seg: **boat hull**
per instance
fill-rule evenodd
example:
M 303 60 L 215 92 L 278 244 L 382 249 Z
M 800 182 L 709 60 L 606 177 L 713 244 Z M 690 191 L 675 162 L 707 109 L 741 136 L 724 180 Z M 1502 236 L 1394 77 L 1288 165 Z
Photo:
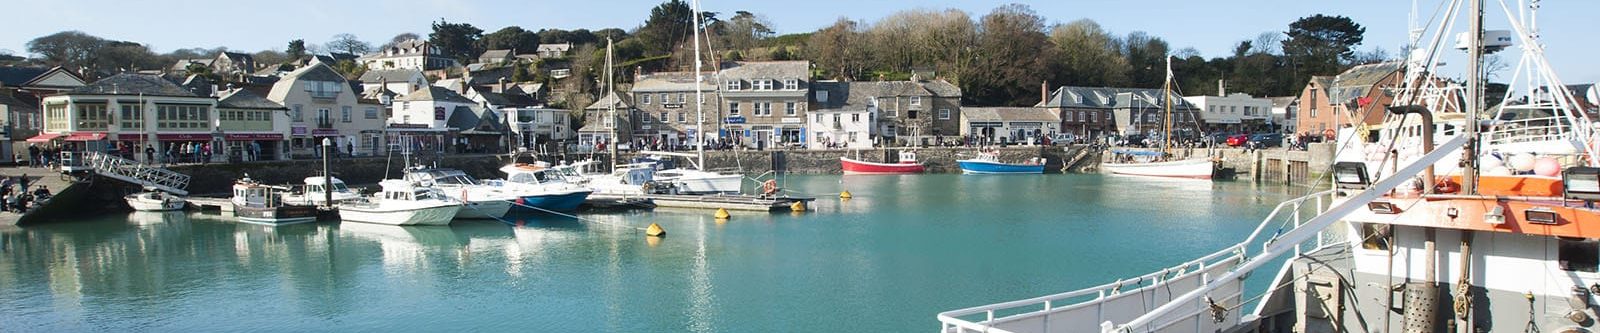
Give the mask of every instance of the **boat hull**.
M 575 211 L 587 198 L 593 192 L 589 191 L 574 191 L 572 192 L 556 194 L 523 196 L 518 198 L 516 203 L 511 211 L 524 212 L 566 212 Z
M 957 162 L 963 174 L 1042 174 L 1044 170 L 1044 164 L 1014 164 L 975 160 L 958 160 Z
M 1105 163 L 1100 166 L 1105 171 L 1113 174 L 1139 176 L 1154 177 L 1198 179 L 1208 180 L 1212 178 L 1214 166 L 1210 159 L 1198 158 L 1176 161 L 1141 163 Z
M 924 172 L 924 167 L 922 164 L 913 162 L 889 163 L 879 163 L 862 161 L 841 157 L 840 160 L 843 173 L 848 174 L 915 174 Z
M 317 209 L 313 206 L 289 205 L 277 207 L 255 207 L 243 206 L 234 204 L 234 215 L 240 222 L 256 224 L 275 225 L 282 225 L 312 222 L 316 220 L 318 213 Z
M 353 205 L 341 205 L 339 213 L 342 221 L 394 225 L 447 225 L 453 220 L 457 212 L 462 206 L 458 204 L 394 210 L 395 209 L 385 209 L 381 206 L 367 207 L 361 207 Z
M 683 178 L 673 180 L 680 185 L 679 189 L 680 193 L 691 194 L 715 194 L 719 193 L 728 194 L 736 194 L 740 192 L 741 186 L 742 175 L 721 175 L 723 176 Z
M 487 201 L 481 201 L 467 202 L 457 213 L 455 219 L 498 219 L 506 215 L 510 210 L 512 206 L 512 202 L 508 200 L 491 200 Z
M 159 199 L 146 197 L 141 193 L 124 197 L 128 205 L 137 211 L 172 211 L 184 209 L 187 203 L 183 199 L 173 196 L 167 196 Z

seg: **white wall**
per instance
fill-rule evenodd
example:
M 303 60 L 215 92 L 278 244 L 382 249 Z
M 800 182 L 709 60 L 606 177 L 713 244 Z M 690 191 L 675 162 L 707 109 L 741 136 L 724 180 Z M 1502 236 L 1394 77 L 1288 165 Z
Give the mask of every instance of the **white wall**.
M 826 148 L 825 140 L 845 143 L 848 148 L 872 148 L 872 126 L 875 122 L 868 111 L 864 110 L 845 111 L 827 110 L 812 110 L 807 117 L 807 126 L 810 131 L 807 135 L 807 141 L 806 146 L 811 149 L 822 149 Z M 838 122 L 833 121 L 836 114 L 840 118 Z M 850 133 L 854 133 L 853 141 Z

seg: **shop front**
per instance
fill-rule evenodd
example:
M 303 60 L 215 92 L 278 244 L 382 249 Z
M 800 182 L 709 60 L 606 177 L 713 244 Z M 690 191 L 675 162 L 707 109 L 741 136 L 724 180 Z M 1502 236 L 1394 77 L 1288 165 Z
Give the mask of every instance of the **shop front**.
M 225 137 L 227 158 L 231 161 L 281 160 L 285 157 L 280 154 L 282 145 L 286 139 L 282 133 L 226 133 Z

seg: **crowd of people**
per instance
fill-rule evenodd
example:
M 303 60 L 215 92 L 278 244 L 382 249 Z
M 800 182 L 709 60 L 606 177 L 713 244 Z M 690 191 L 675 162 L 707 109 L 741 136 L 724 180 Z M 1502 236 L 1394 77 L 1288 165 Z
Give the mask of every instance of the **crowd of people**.
M 37 206 L 42 203 L 48 201 L 53 195 L 45 185 L 35 186 L 33 190 L 29 192 L 30 180 L 25 176 L 0 178 L 0 212 L 11 212 L 22 213 Z

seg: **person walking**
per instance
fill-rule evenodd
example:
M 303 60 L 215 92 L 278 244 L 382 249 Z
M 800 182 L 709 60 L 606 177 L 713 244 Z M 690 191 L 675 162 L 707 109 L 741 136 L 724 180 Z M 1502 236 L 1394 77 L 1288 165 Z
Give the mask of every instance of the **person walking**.
M 155 153 L 155 149 L 153 145 L 149 146 L 145 146 L 144 150 L 145 160 L 145 164 L 155 164 L 155 159 L 154 155 Z

